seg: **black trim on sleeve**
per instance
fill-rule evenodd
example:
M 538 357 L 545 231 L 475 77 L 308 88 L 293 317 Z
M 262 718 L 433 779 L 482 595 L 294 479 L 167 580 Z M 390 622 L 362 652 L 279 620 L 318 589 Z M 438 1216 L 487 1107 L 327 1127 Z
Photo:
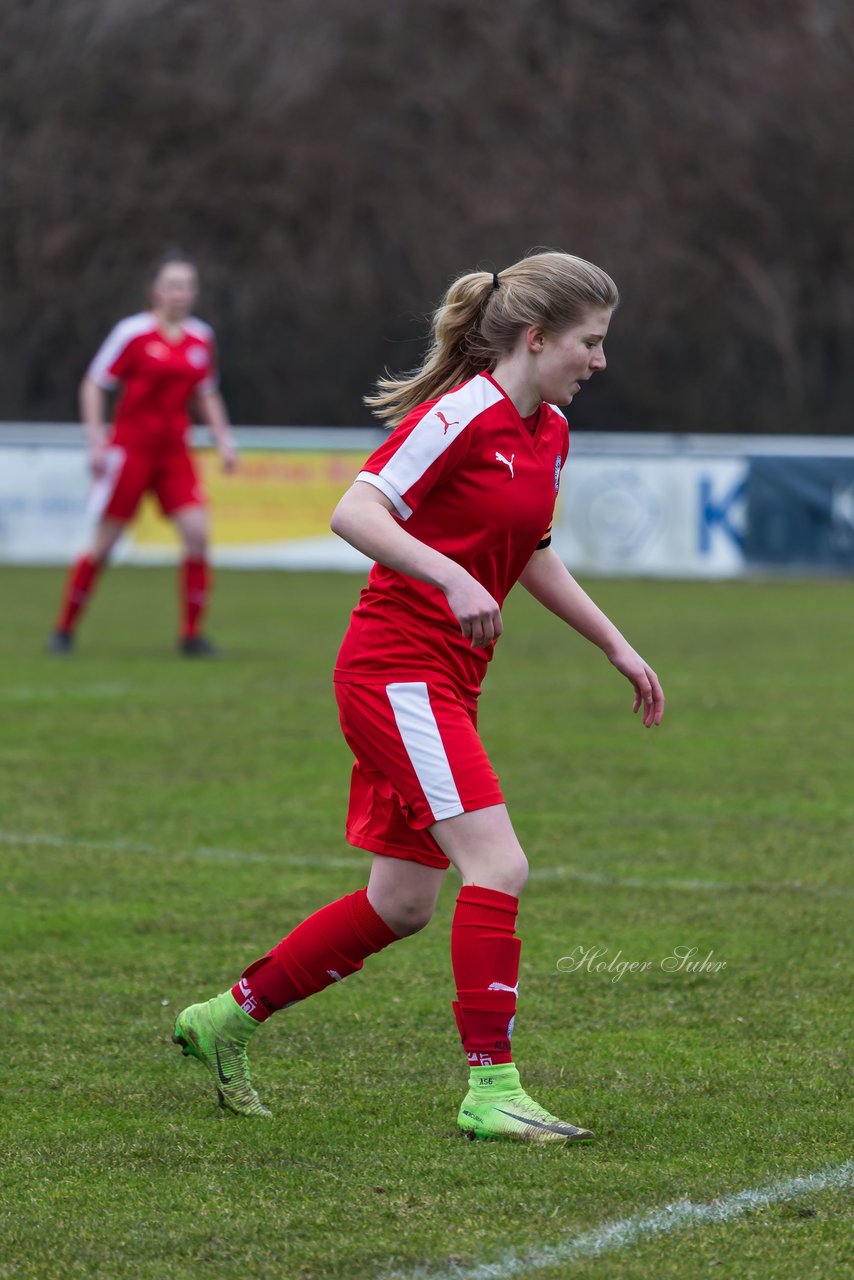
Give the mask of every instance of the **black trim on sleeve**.
M 544 549 L 550 546 L 551 542 L 551 534 L 540 541 L 537 545 L 536 550 Z

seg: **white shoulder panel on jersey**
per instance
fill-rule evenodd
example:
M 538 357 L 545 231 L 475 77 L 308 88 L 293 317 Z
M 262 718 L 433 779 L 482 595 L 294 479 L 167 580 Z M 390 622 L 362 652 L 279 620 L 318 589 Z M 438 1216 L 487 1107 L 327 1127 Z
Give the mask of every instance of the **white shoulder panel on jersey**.
M 214 329 L 204 321 L 192 315 L 184 321 L 184 327 L 191 336 L 213 346 L 215 341 Z M 202 394 L 218 390 L 218 380 L 214 369 L 198 386 L 198 390 Z
M 359 478 L 375 483 L 394 503 L 399 515 L 405 520 L 412 514 L 412 510 L 404 500 L 404 496 L 467 427 L 484 412 L 504 398 L 502 392 L 488 378 L 476 376 L 463 386 L 443 396 L 419 422 L 375 478 L 363 472 Z
M 192 336 L 202 341 L 211 342 L 214 338 L 214 332 L 211 326 L 204 321 L 194 316 L 190 316 L 184 320 L 183 325 L 187 332 Z
M 143 312 L 124 319 L 117 323 L 100 347 L 90 365 L 87 374 L 103 389 L 109 391 L 115 389 L 119 381 L 107 372 L 115 361 L 132 340 L 153 328 L 156 323 L 152 312 Z

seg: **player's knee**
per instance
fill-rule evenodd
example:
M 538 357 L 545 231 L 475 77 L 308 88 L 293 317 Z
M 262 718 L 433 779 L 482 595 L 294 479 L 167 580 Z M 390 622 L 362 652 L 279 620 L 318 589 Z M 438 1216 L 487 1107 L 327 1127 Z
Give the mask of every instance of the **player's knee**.
M 205 558 L 208 552 L 209 536 L 208 520 L 206 510 L 201 507 L 195 507 L 189 510 L 181 512 L 174 518 L 174 522 L 183 544 L 185 553 L 189 558 Z
M 395 905 L 393 913 L 394 919 L 387 921 L 392 929 L 397 933 L 399 937 L 409 936 L 422 930 L 431 920 L 435 905 L 432 901 L 428 903 L 418 899 L 414 899 L 400 902 Z
M 108 563 L 118 539 L 118 535 L 104 535 L 97 538 L 89 551 L 89 555 L 92 561 L 101 569 Z
M 523 851 L 519 848 L 506 852 L 503 857 L 491 859 L 487 870 L 482 870 L 480 874 L 476 872 L 471 882 L 481 884 L 512 896 L 519 897 L 527 882 L 529 871 L 528 861 Z
M 503 891 L 518 897 L 527 883 L 529 872 L 528 858 L 520 848 L 513 857 L 508 859 L 506 865 L 503 869 L 503 874 L 506 878 L 507 887 Z
M 206 558 L 208 547 L 207 529 L 199 525 L 186 527 L 182 530 L 185 552 L 190 558 Z

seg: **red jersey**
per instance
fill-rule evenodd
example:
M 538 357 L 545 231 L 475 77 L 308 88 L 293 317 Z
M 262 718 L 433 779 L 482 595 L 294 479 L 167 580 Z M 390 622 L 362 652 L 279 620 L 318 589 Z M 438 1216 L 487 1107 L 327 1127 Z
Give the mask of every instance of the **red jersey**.
M 122 389 L 116 407 L 111 442 L 122 446 L 147 450 L 182 446 L 189 422 L 188 403 L 194 391 L 215 388 L 215 347 L 213 330 L 197 318 L 188 318 L 183 323 L 181 336 L 173 342 L 161 332 L 155 314 L 146 312 L 121 320 L 109 334 L 92 361 L 87 374 L 104 390 L 111 391 L 121 385 Z
M 536 550 L 547 538 L 569 442 L 567 421 L 556 407 L 542 403 L 534 431 L 530 432 L 510 399 L 488 374 L 480 374 L 438 399 L 415 408 L 369 458 L 357 479 L 373 484 L 393 502 L 396 516 L 410 534 L 463 566 L 501 605 Z M 476 698 L 495 644 L 473 650 L 440 588 L 374 564 L 339 653 L 334 677 L 339 681 L 386 682 L 390 679 L 423 680 L 428 674 L 448 677 L 470 698 Z

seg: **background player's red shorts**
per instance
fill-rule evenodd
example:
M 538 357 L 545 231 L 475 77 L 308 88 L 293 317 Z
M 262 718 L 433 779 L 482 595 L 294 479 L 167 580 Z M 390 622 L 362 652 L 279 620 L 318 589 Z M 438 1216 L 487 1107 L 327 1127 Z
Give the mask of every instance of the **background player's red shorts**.
M 444 869 L 451 865 L 427 828 L 442 819 L 504 802 L 500 785 L 476 730 L 476 711 L 450 683 L 400 681 L 383 685 L 334 683 L 343 733 L 356 758 L 352 776 L 346 833 L 348 842 L 360 848 Z
M 89 505 L 90 515 L 127 522 L 134 516 L 144 494 L 150 491 L 155 495 L 164 515 L 168 516 L 183 507 L 205 504 L 205 495 L 191 455 L 185 447 L 161 452 L 134 450 L 112 444 L 108 451 L 106 473 L 93 484 Z

